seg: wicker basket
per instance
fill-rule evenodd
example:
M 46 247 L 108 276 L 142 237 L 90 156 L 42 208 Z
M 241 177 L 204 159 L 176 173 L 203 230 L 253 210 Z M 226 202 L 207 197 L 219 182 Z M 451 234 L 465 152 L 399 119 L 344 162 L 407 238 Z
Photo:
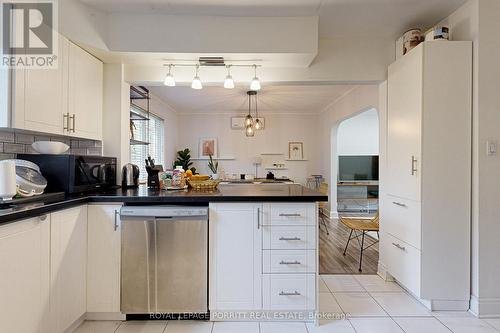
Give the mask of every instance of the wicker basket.
M 198 180 L 194 180 L 188 179 L 187 181 L 190 187 L 196 190 L 215 190 L 220 182 L 220 180 L 210 180 L 212 179 L 200 181 Z

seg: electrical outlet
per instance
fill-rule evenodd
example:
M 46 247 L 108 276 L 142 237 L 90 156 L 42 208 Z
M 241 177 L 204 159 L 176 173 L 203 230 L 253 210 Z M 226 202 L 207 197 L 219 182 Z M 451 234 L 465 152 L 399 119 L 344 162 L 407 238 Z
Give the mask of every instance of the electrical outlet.
M 487 156 L 496 156 L 497 154 L 497 148 L 498 144 L 496 140 L 488 140 L 487 143 Z

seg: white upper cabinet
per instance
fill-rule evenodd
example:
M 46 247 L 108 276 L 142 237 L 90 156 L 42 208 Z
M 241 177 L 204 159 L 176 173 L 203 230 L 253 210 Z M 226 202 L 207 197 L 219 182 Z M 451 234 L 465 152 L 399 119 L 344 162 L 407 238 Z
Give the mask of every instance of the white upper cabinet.
M 59 34 L 58 43 L 59 50 L 58 57 L 58 67 L 54 69 L 18 69 L 4 72 L 0 80 L 1 86 L 11 86 L 10 97 L 11 101 L 2 101 L 0 109 L 0 127 L 8 127 L 58 135 L 65 135 L 97 140 L 102 140 L 103 71 L 103 66 L 102 62 Z
M 388 176 L 387 193 L 412 200 L 418 200 L 420 196 L 420 176 L 419 165 L 421 158 L 421 132 L 422 110 L 423 58 L 423 48 L 416 48 L 389 67 L 388 92 L 388 139 L 387 154 Z
M 49 256 L 50 228 L 50 219 L 47 215 L 40 218 L 34 218 L 8 224 L 0 227 L 0 263 L 1 267 L 0 280 L 0 332 L 52 333 L 48 326 L 50 274 L 49 269 L 50 260 Z
M 210 288 L 209 299 L 209 308 L 214 311 L 233 310 L 257 310 L 262 308 L 261 283 L 262 257 L 261 253 L 262 241 L 260 213 L 262 209 L 262 204 L 244 203 L 210 204 L 210 217 L 209 232 L 210 246 L 209 251 L 210 255 L 209 262 L 210 271 L 209 284 Z
M 50 310 L 51 313 L 52 333 L 59 333 L 65 330 L 86 313 L 86 283 L 87 241 L 87 206 L 82 206 L 56 212 L 51 214 L 51 247 L 50 245 L 51 271 Z
M 103 66 L 102 62 L 74 44 L 70 43 L 69 48 L 69 89 L 68 94 L 70 130 L 74 136 L 91 139 L 100 140 L 102 139 L 103 73 Z
M 120 289 L 121 241 L 121 226 L 119 214 L 120 205 L 88 205 L 88 227 L 87 272 L 87 312 L 95 312 L 116 313 L 120 313 Z

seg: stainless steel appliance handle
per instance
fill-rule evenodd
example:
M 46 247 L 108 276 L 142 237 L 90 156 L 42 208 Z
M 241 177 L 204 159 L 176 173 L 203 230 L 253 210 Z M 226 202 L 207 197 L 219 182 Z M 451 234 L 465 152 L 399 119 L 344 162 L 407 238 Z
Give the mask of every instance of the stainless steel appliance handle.
M 407 205 L 406 204 L 394 201 L 392 203 L 398 206 L 403 207 L 407 207 Z
M 260 227 L 260 208 L 257 208 L 257 228 L 259 231 Z
M 279 240 L 284 241 L 300 241 L 301 239 L 302 238 L 296 237 L 289 238 L 285 237 L 280 237 Z
M 299 296 L 302 294 L 297 291 L 291 292 L 287 292 L 281 291 L 279 294 L 279 296 Z
M 280 212 L 279 217 L 301 217 L 301 214 L 297 213 L 291 213 L 289 214 L 285 213 L 281 213 Z
M 283 261 L 282 261 L 278 264 L 283 265 L 300 265 L 301 263 L 302 262 L 296 261 L 289 262 Z
M 401 244 L 393 243 L 391 244 L 393 245 L 399 249 L 403 251 L 407 250 L 406 249 L 405 247 L 400 245 Z

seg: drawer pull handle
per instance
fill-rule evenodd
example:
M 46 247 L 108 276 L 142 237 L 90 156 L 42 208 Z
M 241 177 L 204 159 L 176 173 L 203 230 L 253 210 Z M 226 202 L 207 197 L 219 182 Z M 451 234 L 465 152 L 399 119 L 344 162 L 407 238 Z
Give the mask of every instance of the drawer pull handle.
M 301 214 L 297 213 L 289 214 L 284 213 L 280 213 L 279 216 L 282 217 L 301 217 Z
M 299 265 L 302 263 L 298 261 L 293 261 L 289 262 L 285 261 L 281 261 L 280 264 L 281 265 Z
M 279 240 L 282 241 L 300 241 L 301 239 L 302 238 L 296 237 L 289 238 L 285 237 L 280 237 Z
M 302 294 L 297 291 L 291 292 L 287 292 L 281 291 L 279 294 L 279 296 L 302 296 L 300 295 Z
M 401 207 L 407 207 L 407 205 L 406 204 L 394 201 L 393 200 L 393 204 L 394 204 Z
M 403 251 L 407 250 L 406 249 L 405 247 L 400 245 L 401 244 L 393 243 L 391 244 L 393 245 L 399 249 Z

